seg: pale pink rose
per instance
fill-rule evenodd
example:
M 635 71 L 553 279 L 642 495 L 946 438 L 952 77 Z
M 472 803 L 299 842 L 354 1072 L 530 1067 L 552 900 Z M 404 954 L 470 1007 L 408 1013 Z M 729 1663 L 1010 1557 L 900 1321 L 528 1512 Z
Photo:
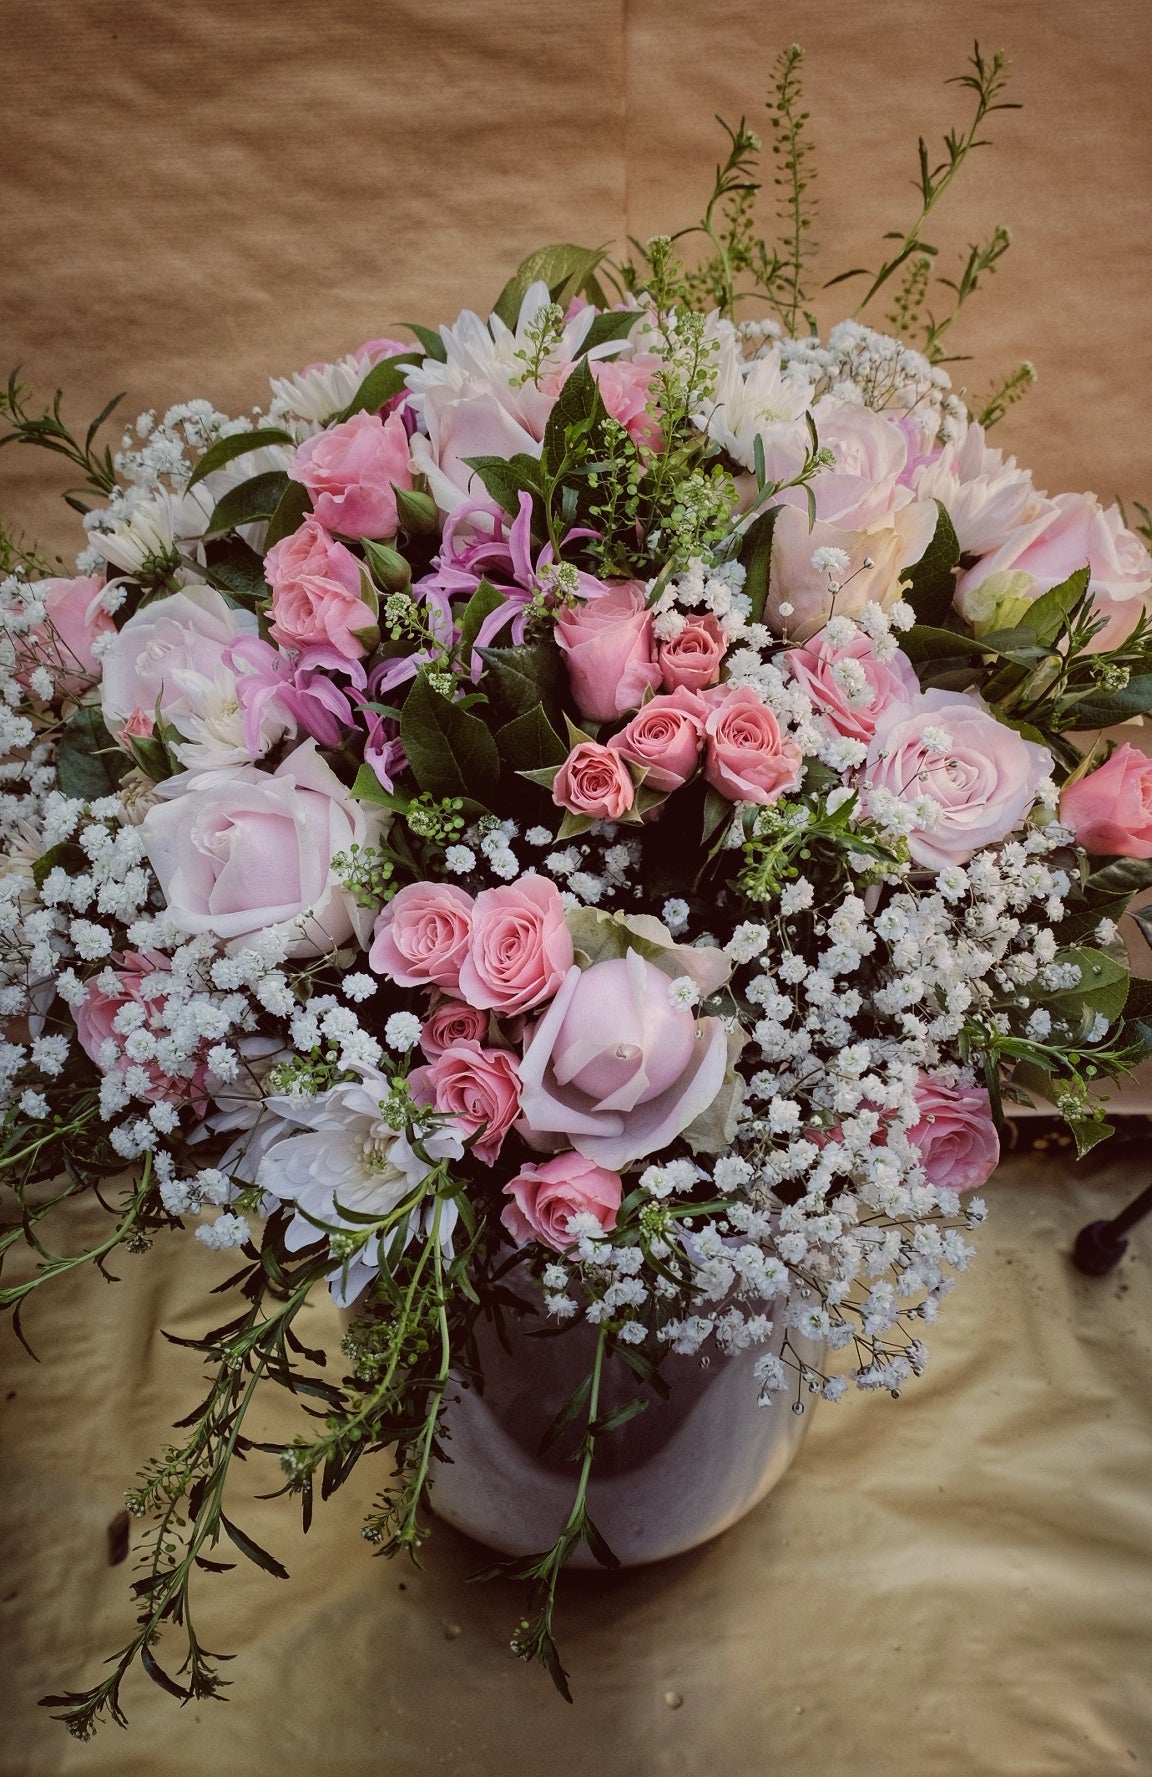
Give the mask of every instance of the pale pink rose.
M 567 1225 L 574 1215 L 591 1215 L 605 1233 L 615 1227 L 624 1187 L 619 1173 L 600 1166 L 571 1150 L 542 1163 L 523 1166 L 517 1176 L 504 1187 L 504 1195 L 511 1199 L 501 1215 L 502 1224 L 519 1247 L 534 1239 L 559 1252 L 574 1244 Z
M 352 355 L 358 359 L 364 359 L 373 365 L 382 360 L 407 353 L 412 349 L 408 344 L 385 337 L 369 339 L 356 348 Z
M 1091 643 L 1089 652 L 1116 647 L 1128 636 L 1149 604 L 1152 590 L 1152 556 L 1138 537 L 1125 527 L 1117 505 L 1105 509 L 1093 494 L 1067 494 L 1056 497 L 1040 515 L 1011 533 L 1001 547 L 963 574 L 958 582 L 956 602 L 963 615 L 976 624 L 984 614 L 984 607 L 998 589 L 1026 606 L 1085 565 L 1091 570 L 1090 588 L 1098 615 L 1108 621 Z M 980 593 L 988 581 L 992 592 Z
M 926 1175 L 932 1185 L 958 1192 L 974 1189 L 986 1183 L 999 1162 L 1000 1147 L 987 1090 L 981 1087 L 953 1087 L 922 1072 L 914 1092 L 920 1111 L 920 1121 L 908 1130 L 909 1139 L 920 1148 Z
M 429 435 L 415 434 L 410 442 L 411 466 L 426 477 L 430 491 L 440 511 L 447 515 L 461 506 L 485 499 L 484 482 L 466 460 L 474 456 L 493 455 L 507 459 L 517 454 L 540 455 L 546 412 L 535 425 L 531 416 L 509 410 L 501 401 L 502 390 L 481 390 L 474 393 L 459 392 L 448 383 L 436 383 L 422 393 L 419 404 Z M 554 403 L 546 400 L 543 405 L 548 412 Z M 530 382 L 526 392 L 539 393 Z
M 638 581 L 616 584 L 605 595 L 558 613 L 555 628 L 556 641 L 565 656 L 572 694 L 581 713 L 593 722 L 610 721 L 639 707 L 647 690 L 657 690 L 662 676 L 654 655 L 653 615 L 646 607 L 647 589 Z
M 673 639 L 659 643 L 658 656 L 664 688 L 669 691 L 685 688 L 691 691 L 698 691 L 716 684 L 728 642 L 727 633 L 715 615 L 708 613 L 689 618 L 683 630 Z
M 553 800 L 558 806 L 576 814 L 597 819 L 616 820 L 628 812 L 634 803 L 635 787 L 621 752 L 595 742 L 582 742 L 575 747 L 557 773 L 552 786 Z
M 591 361 L 590 367 L 608 414 L 624 426 L 635 445 L 655 451 L 662 447 L 662 434 L 658 423 L 648 410 L 652 378 L 658 362 L 653 356 L 633 360 L 608 359 Z
M 117 737 L 124 746 L 133 738 L 151 738 L 154 733 L 155 727 L 153 716 L 143 709 L 135 709 L 118 730 Z
M 878 716 L 893 702 L 905 703 L 919 695 L 919 683 L 910 659 L 899 649 L 885 661 L 878 658 L 873 644 L 859 629 L 848 642 L 837 646 L 829 642 L 822 631 L 801 648 L 789 651 L 786 656 L 791 673 L 815 706 L 841 735 L 864 742 L 870 742 Z M 848 690 L 855 677 L 853 668 L 843 669 L 843 662 L 856 662 L 864 683 L 860 694 Z
M 490 1009 L 502 1016 L 519 1013 L 540 1005 L 555 993 L 574 958 L 573 942 L 566 926 L 564 902 L 555 884 L 542 876 L 526 875 L 516 882 L 479 893 L 472 910 L 468 949 L 460 967 L 458 992 L 474 1007 Z
M 86 997 L 74 1010 L 77 1037 L 83 1050 L 102 1072 L 134 1065 L 124 1052 L 125 1034 L 115 1029 L 114 1020 L 124 1006 L 135 1005 L 145 1014 L 142 1028 L 159 1040 L 170 1033 L 163 1021 L 167 996 L 144 991 L 159 976 L 170 976 L 171 959 L 159 952 L 128 952 L 112 963 L 118 986 L 111 995 L 98 986 L 101 976 L 87 982 Z M 185 1075 L 169 1076 L 153 1062 L 144 1063 L 152 1099 L 179 1104 L 202 1098 L 207 1070 L 206 1055 L 202 1053 Z M 116 1058 L 110 1063 L 101 1057 L 104 1045 L 110 1041 L 116 1048 Z
M 265 572 L 272 591 L 270 636 L 282 646 L 302 652 L 308 664 L 338 665 L 365 656 L 376 635 L 376 614 L 363 598 L 364 580 L 362 566 L 350 550 L 332 538 L 313 515 L 293 533 L 272 547 L 265 558 Z
M 903 704 L 891 704 L 878 718 L 865 765 L 864 784 L 867 790 L 882 789 L 908 802 L 928 796 L 940 810 L 934 822 L 909 833 L 910 853 L 916 864 L 936 870 L 968 861 L 976 851 L 1005 839 L 1024 821 L 1035 799 L 1038 785 L 1053 770 L 1050 753 L 995 719 L 973 695 L 931 689 Z
M 103 575 L 68 578 L 48 578 L 29 585 L 29 593 L 46 606 L 46 621 L 19 641 L 20 679 L 24 684 L 27 674 L 23 664 L 27 656 L 28 670 L 42 664 L 52 674 L 56 696 L 77 697 L 100 676 L 101 668 L 91 646 L 95 637 L 114 633 L 116 627 L 110 614 L 98 603 L 104 586 Z
M 765 622 L 792 642 L 803 642 L 826 624 L 832 615 L 858 616 L 867 604 L 874 603 L 887 610 L 901 598 L 905 570 L 920 560 L 931 542 L 939 518 L 935 501 L 914 499 L 895 508 L 866 529 L 853 529 L 820 518 L 810 529 L 808 513 L 788 504 L 778 508 L 772 539 L 769 590 L 764 613 Z M 816 549 L 830 547 L 843 551 L 850 564 L 838 591 L 831 590 L 828 574 L 812 565 Z
M 428 1061 L 433 1061 L 448 1047 L 458 1042 L 469 1041 L 484 1042 L 488 1035 L 490 1020 L 488 1012 L 454 999 L 447 999 L 432 1008 L 423 1022 L 420 1039 L 420 1046 Z
M 359 411 L 346 420 L 315 434 L 297 447 L 288 475 L 303 485 L 311 495 L 315 520 L 326 529 L 351 538 L 391 538 L 399 528 L 395 488 L 412 489 L 408 436 L 403 417 L 395 412 L 383 421 L 377 414 Z
M 1060 804 L 1060 820 L 1075 832 L 1077 842 L 1092 854 L 1140 858 L 1152 858 L 1152 760 L 1125 741 L 1103 765 L 1064 788 Z
M 413 1070 L 408 1081 L 416 1102 L 433 1105 L 437 1111 L 451 1116 L 465 1138 L 482 1131 L 472 1150 L 486 1166 L 494 1164 L 519 1111 L 519 1073 L 516 1058 L 507 1050 L 483 1049 L 478 1041 L 466 1040 L 449 1045 L 430 1065 Z
M 819 470 L 810 480 L 818 519 L 852 531 L 868 529 L 911 500 L 911 492 L 900 483 L 908 459 L 908 442 L 902 431 L 871 408 L 843 402 L 833 395 L 824 395 L 811 410 L 821 446 L 835 453 L 834 467 Z M 805 426 L 771 427 L 765 433 L 766 472 L 769 480 L 787 481 L 800 472 L 810 440 Z M 808 514 L 808 501 L 805 487 L 782 488 L 777 500 Z
M 419 882 L 403 887 L 376 918 L 369 960 L 371 969 L 402 986 L 435 985 L 449 992 L 458 993 L 460 969 L 467 953 L 473 909 L 472 897 L 456 885 L 440 882 Z
M 229 606 L 220 593 L 205 585 L 193 585 L 143 606 L 113 637 L 101 658 L 101 694 L 103 718 L 110 733 L 116 734 L 135 711 L 142 709 L 154 715 L 158 705 L 161 719 L 178 727 L 197 705 L 197 686 L 215 680 L 229 648 L 243 637 L 256 635 L 258 626 L 255 614 Z
M 646 768 L 645 787 L 664 794 L 682 786 L 697 770 L 703 743 L 704 727 L 709 713 L 706 703 L 691 690 L 681 689 L 654 697 L 608 742 L 608 747 L 636 766 Z
M 723 795 L 734 801 L 770 804 L 799 784 L 803 766 L 803 753 L 793 738 L 782 735 L 774 714 L 763 705 L 751 687 L 719 688 L 707 695 L 711 707 L 705 728 L 706 744 L 705 775 L 709 783 Z
M 671 1002 L 669 975 L 630 949 L 625 956 L 571 969 L 527 1043 L 521 1065 L 522 1130 L 528 1141 L 559 1135 L 601 1166 L 617 1170 L 668 1145 L 715 1102 L 724 1085 L 728 1047 L 724 1025 L 718 1018 L 695 1019 L 690 1011 Z
M 148 810 L 139 832 L 176 926 L 192 934 L 206 933 L 226 942 L 248 939 L 271 925 L 291 924 L 297 929 L 288 953 L 292 958 L 321 955 L 354 939 L 365 947 L 371 928 L 371 914 L 359 906 L 333 867 L 333 858 L 355 846 L 372 845 L 383 828 L 379 812 L 352 798 L 309 740 L 294 750 L 272 774 L 250 765 L 183 775 L 164 784 L 165 799 Z

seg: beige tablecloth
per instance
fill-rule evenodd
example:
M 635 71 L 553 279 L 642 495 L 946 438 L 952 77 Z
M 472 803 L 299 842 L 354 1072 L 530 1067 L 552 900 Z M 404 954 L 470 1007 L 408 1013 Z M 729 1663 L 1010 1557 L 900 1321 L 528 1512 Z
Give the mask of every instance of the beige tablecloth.
M 6 1352 L 0 1562 L 4 1777 L 208 1777 L 224 1770 L 293 1777 L 582 1777 L 617 1768 L 642 1777 L 822 1777 L 841 1769 L 866 1777 L 1072 1777 L 1152 1772 L 1152 1498 L 1152 1226 L 1140 1230 L 1119 1272 L 1105 1281 L 1081 1278 L 1065 1255 L 1079 1225 L 1116 1209 L 1140 1180 L 1141 1154 L 1097 1168 L 1042 1154 L 1011 1158 L 995 1181 L 978 1259 L 930 1333 L 931 1363 L 900 1400 L 852 1397 L 818 1411 L 795 1466 L 768 1501 L 716 1543 L 651 1570 L 567 1579 L 558 1627 L 576 1696 L 570 1711 L 539 1669 L 524 1669 L 506 1651 L 519 1600 L 511 1584 L 465 1585 L 488 1557 L 448 1527 L 436 1525 L 423 1570 L 373 1560 L 357 1529 L 377 1481 L 368 1464 L 300 1537 L 291 1504 L 247 1500 L 279 1483 L 270 1458 L 238 1478 L 234 1516 L 293 1571 L 288 1585 L 243 1564 L 228 1576 L 203 1576 L 197 1622 L 205 1645 L 235 1653 L 233 1702 L 180 1708 L 137 1673 L 126 1689 L 130 1734 L 108 1726 L 85 1748 L 32 1708 L 38 1694 L 93 1683 L 102 1656 L 129 1638 L 128 1565 L 108 1568 L 105 1531 L 135 1470 L 197 1396 L 197 1361 L 159 1336 L 204 1326 L 203 1288 L 227 1271 L 188 1236 L 118 1265 L 120 1286 L 78 1276 L 26 1318 L 43 1364 Z M 339 1337 L 334 1310 L 316 1305 L 308 1341 Z M 286 1437 L 298 1421 L 279 1391 L 267 1428 Z
M 371 1475 L 326 1507 L 305 1541 L 280 1503 L 237 1512 L 294 1570 L 291 1587 L 248 1569 L 204 1582 L 201 1623 L 206 1644 L 237 1652 L 234 1703 L 182 1710 L 138 1677 L 126 1693 L 134 1728 L 79 1748 L 31 1707 L 42 1690 L 89 1683 L 129 1629 L 128 1567 L 107 1567 L 106 1529 L 135 1470 L 197 1396 L 197 1364 L 158 1335 L 203 1326 L 203 1290 L 222 1265 L 186 1237 L 123 1265 L 120 1287 L 80 1275 L 27 1315 L 41 1368 L 4 1337 L 0 1688 L 3 1776 L 195 1777 L 234 1768 L 256 1776 L 579 1777 L 603 1770 L 731 1777 L 1000 1777 L 1152 1771 L 1149 1229 L 1112 1280 L 1081 1280 L 1063 1256 L 1076 1229 L 1138 1188 L 1140 1155 L 1106 1168 L 1035 1156 L 1004 1167 L 978 1261 L 934 1333 L 929 1374 L 899 1402 L 854 1400 L 819 1413 L 798 1464 L 769 1502 L 717 1544 L 655 1570 L 566 1586 L 560 1628 L 577 1695 L 571 1712 L 505 1652 L 517 1600 L 508 1586 L 464 1587 L 481 1555 L 441 1528 L 420 1574 L 373 1562 L 356 1534 Z M 950 260 L 998 220 L 1018 241 L 959 336 L 957 380 L 977 390 L 1027 355 L 1042 381 L 997 435 L 1049 486 L 1147 498 L 1152 486 L 1148 330 L 1151 8 L 1124 0 L 826 2 L 626 0 L 383 3 L 209 0 L 182 9 L 145 0 L 5 0 L 0 148 L 0 356 L 81 420 L 122 387 L 126 414 L 201 393 L 236 412 L 266 397 L 265 378 L 392 328 L 491 300 L 515 260 L 546 239 L 601 241 L 681 226 L 697 216 L 717 151 L 713 111 L 757 120 L 772 54 L 796 37 L 806 44 L 828 270 L 875 261 L 880 231 L 911 215 L 915 141 L 961 119 L 965 100 L 940 82 L 959 69 L 972 36 L 1014 54 L 1021 111 L 1000 115 L 942 215 L 938 237 Z M 55 494 L 71 477 L 49 458 L 0 452 L 0 511 L 54 550 L 72 554 L 78 537 Z M 316 1336 L 334 1334 L 331 1312 L 316 1307 Z M 279 1401 L 269 1429 L 287 1429 L 291 1404 Z

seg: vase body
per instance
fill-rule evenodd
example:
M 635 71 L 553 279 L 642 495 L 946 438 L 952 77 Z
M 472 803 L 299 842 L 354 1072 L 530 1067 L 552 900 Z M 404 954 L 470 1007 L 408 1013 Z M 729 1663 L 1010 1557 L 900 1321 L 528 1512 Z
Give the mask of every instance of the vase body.
M 669 1355 L 659 1370 L 670 1391 L 666 1400 L 654 1395 L 617 1356 L 605 1362 L 599 1408 L 601 1415 L 638 1397 L 650 1399 L 646 1410 L 598 1439 L 587 1501 L 593 1522 L 624 1566 L 660 1561 L 717 1536 L 757 1504 L 788 1469 L 806 1430 L 816 1398 L 803 1392 L 804 1413 L 793 1412 L 794 1393 L 778 1395 L 768 1407 L 757 1406 L 756 1360 L 767 1350 L 780 1351 L 782 1329 L 768 1342 L 727 1358 L 714 1351 L 710 1358 Z M 507 1349 L 485 1319 L 476 1328 L 484 1391 L 450 1384 L 443 1422 L 447 1460 L 432 1464 L 431 1505 L 438 1516 L 483 1544 L 512 1556 L 541 1552 L 551 1546 L 568 1518 L 577 1485 L 578 1465 L 570 1458 L 584 1420 L 543 1454 L 539 1443 L 554 1418 L 592 1366 L 597 1333 L 584 1321 L 555 1332 L 555 1323 L 531 1317 L 504 1325 Z M 790 1340 L 806 1361 L 820 1362 L 821 1349 L 793 1333 Z M 583 1544 L 572 1558 L 576 1568 L 599 1565 Z

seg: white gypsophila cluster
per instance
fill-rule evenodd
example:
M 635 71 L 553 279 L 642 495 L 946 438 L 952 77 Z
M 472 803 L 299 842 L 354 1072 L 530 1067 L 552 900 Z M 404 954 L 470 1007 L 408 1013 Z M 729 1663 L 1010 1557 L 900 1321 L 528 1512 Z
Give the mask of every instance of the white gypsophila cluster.
M 752 320 L 738 324 L 750 367 L 762 360 L 778 361 L 789 378 L 801 379 L 809 386 L 811 402 L 828 393 L 841 402 L 908 415 L 931 440 L 943 444 L 962 437 L 968 420 L 965 405 L 951 390 L 951 380 L 945 370 L 899 340 L 850 319 L 836 324 L 823 342 L 815 335 L 792 339 L 772 320 Z

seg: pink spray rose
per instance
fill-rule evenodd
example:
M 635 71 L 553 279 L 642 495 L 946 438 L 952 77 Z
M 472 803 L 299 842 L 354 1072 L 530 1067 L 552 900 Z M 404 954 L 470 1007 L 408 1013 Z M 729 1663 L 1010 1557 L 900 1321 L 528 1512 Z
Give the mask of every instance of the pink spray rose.
M 402 415 L 394 413 L 383 420 L 376 414 L 360 411 L 350 418 L 312 436 L 297 447 L 289 472 L 291 478 L 304 485 L 312 497 L 315 520 L 327 530 L 352 538 L 391 538 L 399 528 L 395 489 L 412 489 L 408 436 Z
M 314 516 L 306 518 L 298 530 L 272 547 L 265 558 L 265 572 L 272 590 L 271 638 L 284 647 L 301 651 L 306 665 L 338 666 L 364 657 L 376 634 L 376 614 L 363 598 L 364 582 L 362 566 L 347 548 L 333 539 Z
M 564 903 L 554 883 L 540 876 L 523 876 L 519 881 L 479 893 L 473 906 L 468 951 L 460 966 L 458 991 L 470 1005 L 508 1016 L 538 1006 L 554 994 L 573 962 L 573 942 L 566 925 Z
M 864 783 L 868 790 L 881 789 L 909 802 L 925 795 L 935 802 L 940 812 L 932 823 L 909 833 L 910 853 L 917 864 L 936 870 L 966 862 L 980 849 L 1004 839 L 1024 820 L 1034 801 L 1039 783 L 1052 772 L 1052 760 L 1048 751 L 995 719 L 973 695 L 932 689 L 903 704 L 892 704 L 878 717 L 865 768 Z
M 893 702 L 905 703 L 919 695 L 919 684 L 910 659 L 899 650 L 885 661 L 878 658 L 872 641 L 859 629 L 848 642 L 837 646 L 826 640 L 822 631 L 801 648 L 789 651 L 787 658 L 792 675 L 837 731 L 848 738 L 869 742 L 879 715 Z
M 1001 546 L 961 576 L 955 601 L 962 614 L 978 627 L 1018 621 L 1030 603 L 1083 567 L 1090 567 L 1090 588 L 1098 615 L 1107 619 L 1104 629 L 1090 643 L 1090 652 L 1115 647 L 1129 635 L 1142 612 L 1149 606 L 1152 589 L 1152 556 L 1138 537 L 1124 525 L 1117 505 L 1104 509 L 1094 494 L 1063 494 L 1050 501 L 1031 522 L 1022 523 Z M 1007 609 L 997 616 L 997 606 L 1007 603 Z
M 153 716 L 145 710 L 138 708 L 129 715 L 117 732 L 117 738 L 125 747 L 133 739 L 142 739 L 151 738 L 155 730 L 155 724 Z
M 516 1058 L 507 1050 L 483 1049 L 478 1041 L 466 1040 L 449 1045 L 430 1065 L 413 1070 L 408 1079 L 415 1101 L 433 1105 L 437 1111 L 451 1116 L 465 1137 L 484 1132 L 474 1145 L 474 1153 L 485 1165 L 493 1165 L 519 1110 L 519 1078 Z
M 610 739 L 608 747 L 636 766 L 647 768 L 645 786 L 663 794 L 681 787 L 694 774 L 699 762 L 708 710 L 702 699 L 690 690 L 680 689 L 670 694 L 656 696 L 646 703 L 621 731 Z
M 1125 741 L 1104 764 L 1064 789 L 1060 804 L 1060 820 L 1074 830 L 1078 843 L 1089 853 L 1145 859 L 1152 856 L 1152 760 Z
M 569 972 L 526 1045 L 521 1067 L 522 1129 L 527 1139 L 560 1135 L 597 1164 L 615 1171 L 668 1145 L 715 1102 L 723 1087 L 727 1065 L 727 1035 L 719 1018 L 696 1019 L 689 1009 L 673 1003 L 668 975 L 631 949 L 625 955 Z
M 581 713 L 592 722 L 610 721 L 639 707 L 646 690 L 657 690 L 662 676 L 654 655 L 653 615 L 646 607 L 646 589 L 639 581 L 617 584 L 603 596 L 558 613 L 555 628 L 556 641 L 565 655 L 572 694 Z
M 46 621 L 18 643 L 21 683 L 25 680 L 24 659 L 27 654 L 29 668 L 43 664 L 52 674 L 56 696 L 77 696 L 100 676 L 100 666 L 91 646 L 96 636 L 115 633 L 113 618 L 98 603 L 104 584 L 103 575 L 68 578 L 48 578 L 30 585 L 29 592 L 45 606 Z
M 472 897 L 456 885 L 440 882 L 419 882 L 403 887 L 376 918 L 369 958 L 370 969 L 403 986 L 435 985 L 451 993 L 458 993 L 460 969 L 467 953 L 473 909 Z
M 165 782 L 166 799 L 150 808 L 139 830 L 174 922 L 190 934 L 207 933 L 225 941 L 247 939 L 272 925 L 291 922 L 297 929 L 288 953 L 292 958 L 321 955 L 353 938 L 366 945 L 372 916 L 358 905 L 332 864 L 335 856 L 374 842 L 383 828 L 380 813 L 354 800 L 308 740 L 291 752 L 273 774 L 250 765 L 184 775 Z
M 607 359 L 590 361 L 590 367 L 608 414 L 623 425 L 635 445 L 657 450 L 662 446 L 662 434 L 658 423 L 647 410 L 653 373 L 658 361 L 653 356 L 636 360 Z
M 782 735 L 774 714 L 763 705 L 751 687 L 719 688 L 707 696 L 712 707 L 705 728 L 707 747 L 705 777 L 723 795 L 735 801 L 769 804 L 799 784 L 804 758 L 796 741 Z
M 501 1222 L 516 1244 L 522 1246 L 535 1239 L 556 1251 L 563 1251 L 573 1243 L 567 1227 L 570 1217 L 580 1214 L 592 1215 L 605 1233 L 613 1230 L 624 1189 L 619 1173 L 601 1166 L 570 1150 L 538 1165 L 528 1164 L 504 1188 L 504 1194 L 511 1199 L 502 1214 Z
M 430 1010 L 422 1025 L 420 1045 L 428 1060 L 433 1061 L 447 1048 L 459 1042 L 472 1041 L 483 1043 L 488 1033 L 490 1018 L 487 1010 L 476 1008 L 456 999 L 446 999 Z
M 557 773 L 552 786 L 553 799 L 556 804 L 572 813 L 596 819 L 617 820 L 631 809 L 635 795 L 635 786 L 621 752 L 595 742 L 582 742 L 575 747 Z
M 675 638 L 659 644 L 658 653 L 663 685 L 670 692 L 681 688 L 697 691 L 716 684 L 727 645 L 727 634 L 716 616 L 710 612 L 689 618 L 685 626 Z
M 922 1073 L 914 1092 L 920 1111 L 920 1121 L 908 1130 L 909 1139 L 920 1148 L 926 1175 L 931 1184 L 958 1192 L 974 1189 L 984 1184 L 998 1165 L 1000 1148 L 987 1090 L 979 1087 L 953 1087 Z

